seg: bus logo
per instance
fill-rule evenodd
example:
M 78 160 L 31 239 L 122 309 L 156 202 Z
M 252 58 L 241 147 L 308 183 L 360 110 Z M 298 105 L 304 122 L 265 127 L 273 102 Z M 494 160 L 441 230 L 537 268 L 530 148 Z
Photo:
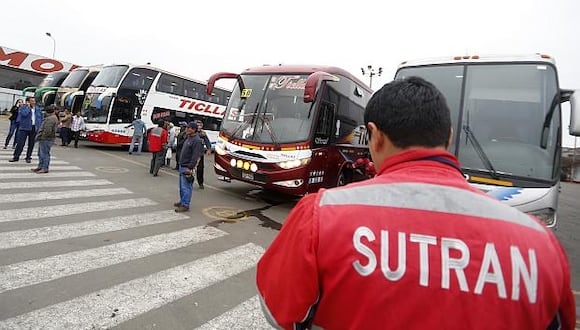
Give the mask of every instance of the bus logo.
M 243 98 L 249 98 L 252 92 L 252 89 L 243 89 L 241 92 L 241 93 L 240 97 Z

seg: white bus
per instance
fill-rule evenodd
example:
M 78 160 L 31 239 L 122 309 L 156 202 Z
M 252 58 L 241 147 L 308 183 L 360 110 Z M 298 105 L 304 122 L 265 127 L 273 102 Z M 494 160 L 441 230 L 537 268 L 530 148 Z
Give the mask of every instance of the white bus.
M 562 125 L 560 104 L 567 101 L 571 103 L 571 116 L 570 135 L 580 135 L 580 122 L 576 122 L 577 93 L 559 88 L 557 69 L 554 59 L 546 55 L 535 54 L 523 56 L 461 56 L 403 62 L 398 68 L 395 79 L 400 79 L 411 76 L 419 76 L 433 83 L 444 95 L 450 108 L 454 137 L 450 150 L 458 157 L 467 180 L 475 186 L 509 204 L 536 216 L 551 227 L 555 226 L 560 180 Z
M 224 89 L 215 89 L 211 97 L 205 94 L 205 83 L 148 66 L 127 64 L 105 66 L 96 77 L 84 96 L 82 115 L 85 119 L 87 130 L 87 137 L 89 141 L 106 144 L 129 145 L 133 134 L 133 127 L 126 128 L 136 117 L 140 117 L 145 122 L 147 129 L 156 126 L 157 120 L 168 120 L 176 124 L 181 121 L 202 120 L 205 128 L 212 143 L 216 142 L 226 105 L 231 92 Z

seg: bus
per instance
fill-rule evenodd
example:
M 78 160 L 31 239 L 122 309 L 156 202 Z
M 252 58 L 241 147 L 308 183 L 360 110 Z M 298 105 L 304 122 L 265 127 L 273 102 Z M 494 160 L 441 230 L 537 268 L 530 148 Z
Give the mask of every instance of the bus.
M 231 92 L 221 88 L 216 88 L 211 95 L 206 95 L 206 87 L 205 83 L 171 73 L 146 65 L 127 65 L 112 65 L 103 67 L 88 89 L 84 97 L 82 115 L 84 117 L 87 129 L 87 139 L 93 142 L 105 144 L 129 145 L 133 134 L 133 127 L 126 128 L 136 117 L 140 117 L 145 122 L 147 130 L 151 128 L 160 120 L 168 120 L 177 125 L 180 121 L 201 120 L 210 140 L 215 143 L 221 124 L 226 104 Z
M 22 92 L 23 96 L 27 96 L 28 93 L 34 93 L 34 95 L 37 105 L 42 108 L 46 105 L 49 105 L 54 103 L 56 92 L 58 88 L 69 74 L 69 72 L 53 72 L 48 74 L 47 74 L 40 84 L 39 86 L 29 87 L 24 88 Z
M 372 93 L 370 88 L 350 73 L 340 68 L 327 66 L 307 66 L 282 65 L 251 68 L 241 73 L 216 73 L 209 79 L 207 90 L 210 94 L 216 81 L 225 78 L 236 79 L 232 94 L 225 111 L 225 115 L 215 149 L 215 160 L 214 169 L 218 178 L 225 181 L 238 180 L 287 194 L 298 196 L 326 187 L 340 186 L 367 178 L 372 174 L 369 157 L 367 132 L 364 123 L 364 109 Z
M 395 75 L 395 80 L 418 75 L 434 84 L 445 96 L 450 109 L 454 135 L 450 151 L 458 157 L 467 180 L 476 187 L 505 202 L 537 217 L 550 227 L 555 226 L 557 221 L 557 207 L 560 182 L 561 139 L 562 135 L 561 103 L 570 101 L 573 120 L 576 106 L 573 90 L 560 89 L 555 59 L 547 55 L 534 54 L 511 56 L 463 56 L 407 61 L 400 64 Z M 571 120 L 570 134 L 577 135 L 580 131 L 579 124 Z
M 83 104 L 84 94 L 101 69 L 101 66 L 92 66 L 90 67 L 79 67 L 70 72 L 70 73 L 57 89 L 54 103 L 62 109 L 69 109 L 73 114 L 81 110 L 82 104 Z

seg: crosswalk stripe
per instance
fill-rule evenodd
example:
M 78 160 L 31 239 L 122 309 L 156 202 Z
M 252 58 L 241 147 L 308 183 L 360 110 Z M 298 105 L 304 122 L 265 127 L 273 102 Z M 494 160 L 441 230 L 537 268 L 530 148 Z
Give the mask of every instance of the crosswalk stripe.
M 0 194 L 0 204 L 22 202 L 46 200 L 57 200 L 75 198 L 80 198 L 106 196 L 132 194 L 133 192 L 125 188 L 111 188 L 109 189 L 100 189 L 78 190 L 71 190 L 55 192 L 51 191 L 45 192 L 23 193 Z
M 0 166 L 0 171 L 29 171 L 31 167 L 25 167 L 5 166 Z M 50 166 L 50 171 L 55 171 L 55 170 L 59 171 L 64 170 L 82 170 L 80 167 L 76 166 Z
M 242 329 L 265 330 L 269 330 L 274 329 L 266 320 L 262 312 L 258 296 L 254 296 L 225 313 L 215 318 L 195 329 L 196 330 L 232 329 Z
M 15 182 L 0 182 L 0 190 L 11 189 L 28 189 L 32 188 L 36 189 L 41 188 L 47 188 L 70 187 L 75 187 L 82 186 L 80 187 L 91 186 L 113 185 L 113 182 L 103 179 L 96 180 L 80 180 L 52 181 L 30 182 L 23 181 Z
M 0 160 L 6 160 L 13 159 L 13 155 L 11 154 L 0 154 Z M 23 161 L 26 155 L 27 154 L 23 153 L 20 158 L 21 158 L 20 161 Z M 31 157 L 32 160 L 37 159 L 36 153 L 32 153 L 34 154 Z
M 30 171 L 27 173 L 0 173 L 0 179 L 32 179 L 58 177 L 86 177 L 97 176 L 90 172 L 81 171 L 79 172 L 50 172 L 49 168 L 49 173 L 41 174 L 36 174 Z
M 0 217 L 0 222 L 18 221 L 71 215 L 102 211 L 107 211 L 141 207 L 145 206 L 156 205 L 157 203 L 147 198 L 141 198 L 137 199 L 130 199 L 98 202 L 74 203 L 39 207 L 5 210 L 2 211 L 2 217 Z
M 201 226 L 178 231 L 151 236 L 90 249 L 72 252 L 64 254 L 7 265 L 0 267 L 0 293 L 11 290 L 89 271 L 161 253 L 227 235 L 227 233 L 214 227 L 208 226 Z
M 12 163 L 5 162 L 1 160 L 0 161 L 4 164 L 10 165 L 9 166 L 9 167 L 13 167 L 26 166 L 27 168 L 31 168 L 30 167 L 37 164 L 36 161 L 34 164 L 30 163 L 26 163 L 25 161 L 21 161 Z M 50 164 L 50 166 L 55 165 L 65 165 L 70 164 L 69 162 L 62 160 L 55 160 L 51 159 Z
M 140 227 L 154 224 L 165 223 L 189 218 L 181 213 L 177 213 L 172 210 L 165 210 L 141 214 L 137 214 L 126 216 L 120 216 L 83 222 L 36 228 L 26 230 L 6 232 L 0 233 L 0 250 L 54 241 L 98 234 Z
M 252 243 L 244 245 L 209 256 L 201 259 L 111 287 L 8 319 L 0 321 L 0 329 L 36 329 L 49 327 L 55 329 L 91 329 L 110 328 L 144 313 L 186 296 L 250 269 L 256 264 L 259 258 L 264 252 L 263 248 Z

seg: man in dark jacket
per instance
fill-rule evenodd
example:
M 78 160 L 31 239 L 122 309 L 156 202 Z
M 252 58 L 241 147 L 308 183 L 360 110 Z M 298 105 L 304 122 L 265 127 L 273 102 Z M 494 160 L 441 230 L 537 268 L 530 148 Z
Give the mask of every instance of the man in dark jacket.
M 201 138 L 203 143 L 205 147 L 205 151 L 209 156 L 211 153 L 211 143 L 206 133 L 203 129 L 203 123 L 201 120 L 197 120 L 197 135 Z M 196 175 L 198 183 L 199 189 L 204 189 L 204 153 L 202 155 L 197 168 L 196 169 Z
M 28 146 L 26 156 L 26 162 L 30 164 L 33 149 L 34 147 L 37 130 L 40 126 L 43 120 L 43 115 L 42 110 L 35 105 L 35 97 L 27 97 L 27 104 L 20 107 L 17 118 L 16 120 L 19 126 L 17 137 L 16 148 L 14 152 L 13 157 L 9 162 L 17 162 L 24 148 L 24 145 L 28 139 Z
M 186 129 L 187 137 L 182 147 L 180 158 L 179 171 L 180 175 L 179 179 L 180 195 L 180 201 L 173 205 L 176 207 L 175 212 L 185 212 L 189 210 L 195 174 L 195 171 L 202 156 L 204 151 L 203 143 L 200 137 L 196 134 L 197 130 L 197 124 L 194 122 L 190 122 Z
M 48 173 L 50 161 L 50 151 L 56 137 L 56 129 L 59 120 L 54 113 L 57 107 L 54 105 L 50 105 L 45 109 L 46 113 L 46 116 L 42 122 L 36 136 L 39 145 L 38 152 L 39 162 L 37 167 L 31 170 L 38 174 Z
M 176 154 L 176 163 L 175 170 L 179 170 L 179 163 L 180 155 L 182 148 L 183 144 L 185 141 L 187 137 L 186 130 L 188 125 L 187 122 L 180 122 L 179 125 L 180 125 L 180 129 L 179 133 L 177 137 Z

